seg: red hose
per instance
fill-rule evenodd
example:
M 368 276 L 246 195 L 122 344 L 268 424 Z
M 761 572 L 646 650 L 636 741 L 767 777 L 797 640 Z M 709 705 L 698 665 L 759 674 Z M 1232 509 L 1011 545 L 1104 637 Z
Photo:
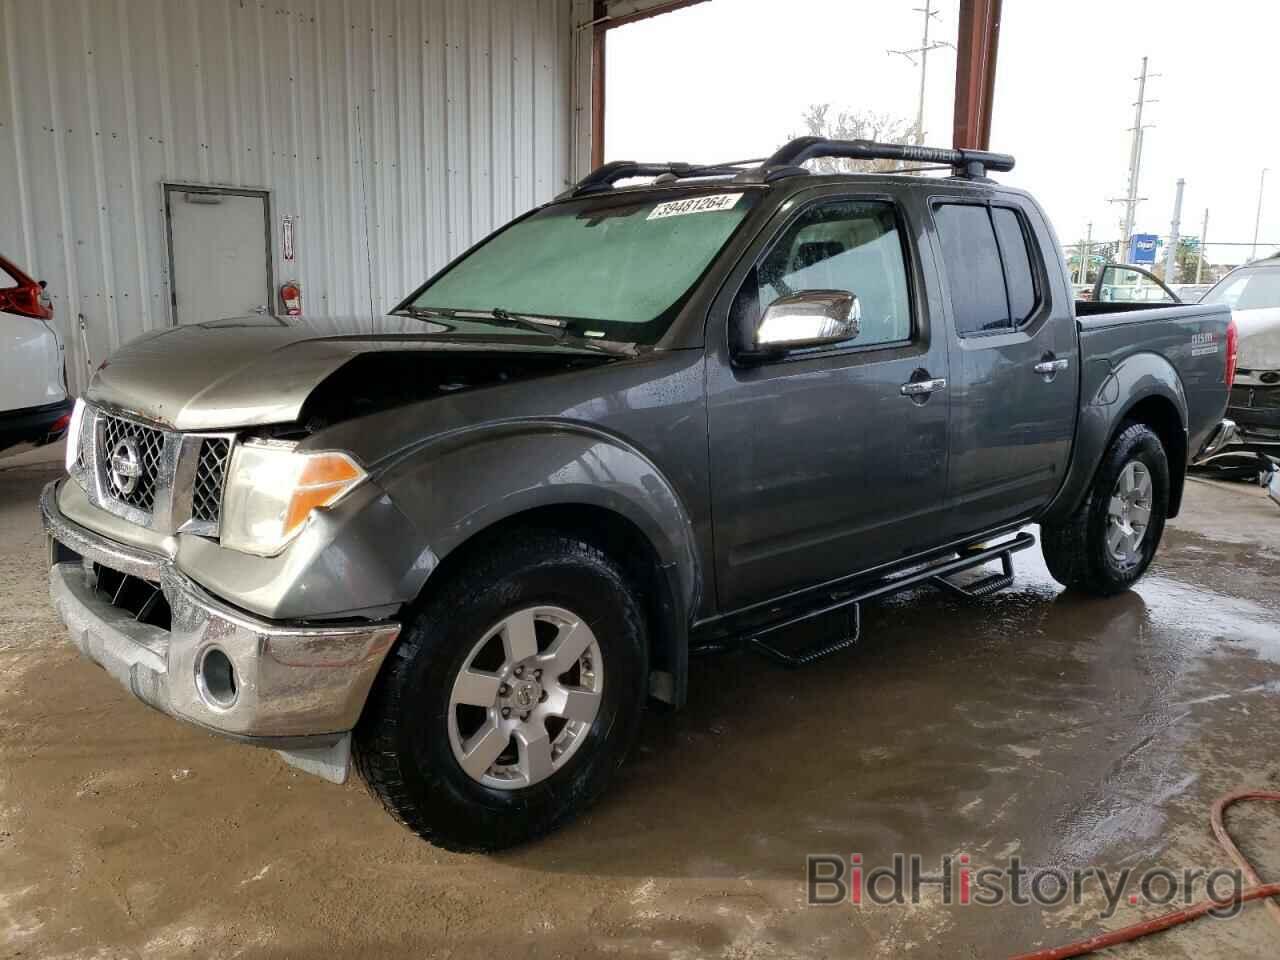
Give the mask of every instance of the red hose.
M 1011 960 L 1063 960 L 1088 954 L 1104 948 L 1131 941 L 1198 919 L 1213 910 L 1268 897 L 1266 905 L 1273 918 L 1280 922 L 1280 905 L 1270 898 L 1280 896 L 1280 882 L 1263 884 L 1253 867 L 1236 846 L 1225 827 L 1223 816 L 1226 808 L 1239 801 L 1252 800 L 1280 801 L 1280 792 L 1248 790 L 1240 790 L 1223 796 L 1214 803 L 1211 810 L 1211 824 L 1214 835 L 1233 861 L 1241 870 L 1245 880 L 1252 885 L 1225 901 L 1205 900 L 1184 909 L 1166 914 L 1113 931 L 1061 946 L 1019 955 Z
M 1280 801 L 1280 792 L 1248 790 L 1239 790 L 1219 798 L 1211 807 L 1211 825 L 1213 833 L 1234 863 L 1241 869 L 1245 881 L 1252 887 L 1261 886 L 1263 882 L 1252 865 L 1242 854 L 1227 831 L 1224 822 L 1224 813 L 1226 808 L 1237 802 L 1251 800 Z M 1273 900 L 1268 899 L 1265 906 L 1277 923 L 1280 923 L 1280 905 Z

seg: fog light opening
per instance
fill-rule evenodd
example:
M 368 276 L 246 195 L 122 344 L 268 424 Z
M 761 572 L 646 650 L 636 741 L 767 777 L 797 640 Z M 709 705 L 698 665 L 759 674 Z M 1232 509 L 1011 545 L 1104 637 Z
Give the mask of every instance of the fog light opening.
M 228 656 L 219 648 L 211 647 L 202 656 L 197 673 L 198 685 L 202 696 L 211 707 L 227 708 L 233 705 L 237 699 L 238 687 L 234 667 Z

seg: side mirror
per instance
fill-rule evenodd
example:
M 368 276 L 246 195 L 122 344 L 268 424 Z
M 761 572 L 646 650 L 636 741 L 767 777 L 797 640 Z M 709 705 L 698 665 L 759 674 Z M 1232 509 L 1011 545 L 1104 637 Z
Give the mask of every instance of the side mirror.
M 836 344 L 856 338 L 860 332 L 861 310 L 858 297 L 851 292 L 838 290 L 807 290 L 775 300 L 764 312 L 756 328 L 751 347 L 751 355 L 768 356 L 789 351 Z

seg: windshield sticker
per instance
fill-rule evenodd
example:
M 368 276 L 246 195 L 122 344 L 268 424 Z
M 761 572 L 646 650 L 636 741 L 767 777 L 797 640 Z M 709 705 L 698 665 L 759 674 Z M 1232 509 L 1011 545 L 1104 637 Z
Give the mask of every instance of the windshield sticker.
M 693 197 L 660 203 L 647 215 L 646 220 L 650 220 L 696 213 L 720 211 L 732 208 L 744 194 L 741 193 Z

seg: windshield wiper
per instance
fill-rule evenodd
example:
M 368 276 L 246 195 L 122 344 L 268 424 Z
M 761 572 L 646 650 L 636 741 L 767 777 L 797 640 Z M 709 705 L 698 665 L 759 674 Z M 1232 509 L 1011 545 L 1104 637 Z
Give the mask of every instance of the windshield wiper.
M 517 327 L 539 333 L 552 332 L 562 337 L 568 328 L 567 322 L 558 318 L 514 313 L 501 307 L 495 307 L 488 311 L 427 307 L 407 307 L 397 312 L 418 318 L 429 317 L 491 320 L 506 326 Z
M 500 307 L 495 307 L 488 313 L 489 317 L 499 322 L 532 330 L 541 333 L 547 333 L 549 328 L 555 331 L 557 335 L 563 335 L 567 328 L 567 322 L 556 318 L 514 313 Z
M 416 319 L 435 318 L 448 318 L 453 316 L 453 311 L 436 308 L 407 306 L 398 310 L 392 311 L 392 315 L 399 315 L 408 316 Z

